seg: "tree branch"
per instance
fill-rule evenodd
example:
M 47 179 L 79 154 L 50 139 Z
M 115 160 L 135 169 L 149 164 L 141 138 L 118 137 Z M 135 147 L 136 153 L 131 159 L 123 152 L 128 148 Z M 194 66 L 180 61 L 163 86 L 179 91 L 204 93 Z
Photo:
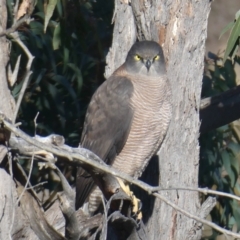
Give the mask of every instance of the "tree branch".
M 238 86 L 225 92 L 219 95 L 207 98 L 201 100 L 200 109 L 200 118 L 201 122 L 200 131 L 202 133 L 204 133 L 222 126 L 240 118 L 240 86 Z
M 32 62 L 34 58 L 33 56 L 25 45 L 21 40 L 19 37 L 19 34 L 16 32 L 10 34 L 13 38 L 16 43 L 20 46 L 27 56 L 28 60 L 26 67 L 26 71 L 24 75 L 22 87 L 18 97 L 16 106 L 13 118 L 13 123 L 15 123 L 20 106 L 21 103 L 26 89 L 28 84 L 29 79 L 32 73 L 31 68 Z
M 200 192 L 206 195 L 209 194 L 213 194 L 218 196 L 222 196 L 240 201 L 240 197 L 236 196 L 232 194 L 227 193 L 213 190 L 206 188 L 201 188 L 185 187 L 173 187 L 167 188 L 157 187 L 156 186 L 155 191 L 169 191 L 173 190 L 191 191 L 195 191 Z
M 58 173 L 59 178 L 60 177 L 63 188 L 63 194 L 58 194 L 58 198 L 60 203 L 60 207 L 65 219 L 66 224 L 65 225 L 65 235 L 67 239 L 72 240 L 78 240 L 80 237 L 81 232 L 77 218 L 77 215 L 75 209 L 75 192 L 70 186 L 66 179 L 58 168 L 56 168 Z
M 34 158 L 34 155 L 32 155 L 31 159 L 31 163 L 29 172 L 26 183 L 21 194 L 20 194 L 18 199 L 16 203 L 17 206 L 21 200 L 22 197 L 28 186 L 30 179 L 32 171 Z
M 83 165 L 87 165 L 97 169 L 111 174 L 122 179 L 124 179 L 131 183 L 138 186 L 150 194 L 158 198 L 163 201 L 167 204 L 186 216 L 191 218 L 199 222 L 207 225 L 215 229 L 220 232 L 231 236 L 240 238 L 240 234 L 234 233 L 230 231 L 226 230 L 211 222 L 203 219 L 188 212 L 179 207 L 160 194 L 153 192 L 157 189 L 139 180 L 134 179 L 126 174 L 122 173 L 107 165 L 98 157 L 93 153 L 86 149 L 75 149 L 65 145 L 64 144 L 63 148 L 52 146 L 47 145 L 39 142 L 37 140 L 33 139 L 17 128 L 6 120 L 4 115 L 0 113 L 0 122 L 3 123 L 4 127 L 23 139 L 27 142 L 47 151 L 51 152 L 57 156 L 63 157 L 71 161 L 73 164 L 82 166 Z

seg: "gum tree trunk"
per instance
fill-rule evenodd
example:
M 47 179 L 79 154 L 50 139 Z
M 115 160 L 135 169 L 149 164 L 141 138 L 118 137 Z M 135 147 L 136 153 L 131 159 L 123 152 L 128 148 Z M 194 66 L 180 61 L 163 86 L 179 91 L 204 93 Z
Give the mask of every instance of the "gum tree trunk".
M 16 193 L 14 188 L 14 184 L 10 176 L 4 170 L 0 169 L 0 203 L 0 213 L 1 217 L 0 226 L 0 239 L 10 239 L 11 234 L 13 218 L 13 211 L 15 211 L 15 205 Z M 8 86 L 6 70 L 6 66 L 9 60 L 8 55 L 8 43 L 5 37 L 0 37 L 0 112 L 4 113 L 7 117 L 11 119 L 14 113 L 15 103 Z M 0 0 L 0 14 L 1 18 L 0 25 L 0 32 L 6 29 L 7 15 L 6 0 Z M 1 144 L 9 139 L 9 133 L 1 128 L 0 133 L 0 164 L 7 153 L 7 148 Z
M 158 159 L 153 159 L 144 175 L 144 180 L 153 185 L 160 185 L 164 188 L 189 186 L 194 187 L 198 187 L 199 147 L 198 139 L 199 133 L 199 111 L 204 59 L 205 45 L 207 30 L 207 22 L 210 9 L 210 1 L 184 0 L 180 1 L 174 0 L 156 1 L 130 0 L 132 2 L 116 0 L 115 2 L 114 25 L 115 23 L 112 46 L 107 57 L 106 77 L 107 77 L 124 61 L 127 52 L 133 43 L 137 40 L 155 40 L 163 47 L 167 64 L 168 76 L 171 82 L 173 97 L 173 115 L 167 136 L 158 154 Z M 181 214 L 160 200 L 143 196 L 143 213 L 149 239 L 200 239 L 201 235 L 201 230 L 196 228 L 195 221 Z M 188 211 L 193 214 L 199 215 L 200 204 L 197 192 L 183 191 L 164 191 L 161 194 L 181 208 Z

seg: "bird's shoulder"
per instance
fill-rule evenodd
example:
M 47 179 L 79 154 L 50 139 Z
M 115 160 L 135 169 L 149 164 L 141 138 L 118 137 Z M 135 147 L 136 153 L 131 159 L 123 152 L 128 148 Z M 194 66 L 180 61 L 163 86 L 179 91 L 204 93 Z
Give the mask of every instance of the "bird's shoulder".
M 120 68 L 116 71 L 97 89 L 92 98 L 88 107 L 85 119 L 81 142 L 83 146 L 95 152 L 100 158 L 105 159 L 113 145 L 117 147 L 116 151 L 119 152 L 123 145 L 128 135 L 132 120 L 134 111 L 131 105 L 131 98 L 134 90 L 132 82 L 131 82 Z
M 127 108 L 128 105 L 129 107 L 131 97 L 132 97 L 134 89 L 134 85 L 129 77 L 122 68 L 123 67 L 120 67 L 101 85 L 100 86 L 93 95 L 87 110 L 87 116 L 92 115 L 90 116 L 92 119 L 94 112 L 96 116 L 96 112 L 98 109 L 102 111 L 117 111 L 117 109 L 121 106 Z
M 119 97 L 131 97 L 131 93 L 133 92 L 133 85 L 131 77 L 125 70 L 124 64 L 121 66 L 113 72 L 113 74 L 107 79 L 103 85 L 103 90 L 106 86 L 106 90 L 112 91 L 113 94 L 118 94 Z M 99 90 L 102 90 L 100 86 Z

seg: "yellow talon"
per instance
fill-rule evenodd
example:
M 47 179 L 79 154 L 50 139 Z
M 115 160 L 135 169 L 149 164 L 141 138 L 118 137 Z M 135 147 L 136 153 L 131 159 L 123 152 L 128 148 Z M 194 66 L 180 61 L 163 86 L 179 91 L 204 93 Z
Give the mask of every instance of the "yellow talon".
M 142 212 L 140 210 L 140 206 L 141 202 L 133 193 L 130 189 L 129 184 L 125 184 L 122 179 L 117 178 L 118 181 L 123 191 L 131 198 L 131 202 L 133 206 L 132 209 L 133 214 L 135 215 L 137 220 L 141 220 L 142 218 Z

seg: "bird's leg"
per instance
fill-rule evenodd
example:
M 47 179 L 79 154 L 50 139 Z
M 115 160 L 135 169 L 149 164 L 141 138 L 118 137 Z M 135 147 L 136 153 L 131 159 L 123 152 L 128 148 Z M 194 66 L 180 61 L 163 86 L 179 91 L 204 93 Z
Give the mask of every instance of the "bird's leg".
M 117 178 L 118 181 L 123 191 L 131 198 L 132 208 L 132 212 L 135 217 L 136 215 L 136 219 L 139 220 L 143 219 L 142 218 L 141 206 L 142 206 L 141 202 L 133 193 L 130 189 L 129 184 L 127 183 L 125 184 L 122 179 Z
M 132 211 L 135 215 L 138 222 L 139 221 L 142 219 L 142 214 L 141 210 L 142 204 L 140 199 L 138 199 L 133 193 L 132 197 L 132 201 L 133 205 Z

